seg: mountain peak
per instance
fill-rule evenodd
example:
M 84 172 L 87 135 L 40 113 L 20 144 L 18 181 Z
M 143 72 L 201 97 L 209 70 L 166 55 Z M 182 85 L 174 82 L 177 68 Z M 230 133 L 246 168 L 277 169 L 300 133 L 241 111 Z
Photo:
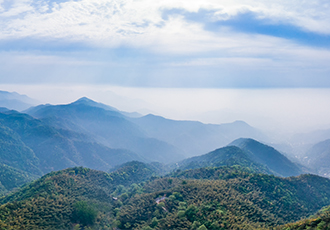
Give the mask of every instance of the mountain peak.
M 71 104 L 71 105 L 75 105 L 82 104 L 84 105 L 96 107 L 111 111 L 117 111 L 117 112 L 119 111 L 115 108 L 105 104 L 94 101 L 93 100 L 86 97 L 81 97 L 81 98 L 72 103 Z
M 89 97 L 82 97 L 76 101 L 92 101 L 95 102 L 93 100 L 88 98 Z
M 80 98 L 74 102 L 72 103 L 83 102 L 89 102 L 98 103 L 94 101 L 93 100 L 86 97 L 82 97 Z

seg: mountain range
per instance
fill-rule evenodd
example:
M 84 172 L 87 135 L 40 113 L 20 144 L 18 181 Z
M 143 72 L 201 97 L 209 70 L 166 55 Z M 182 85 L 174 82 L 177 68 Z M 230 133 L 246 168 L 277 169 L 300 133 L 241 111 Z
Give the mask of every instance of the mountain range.
M 143 162 L 157 162 L 172 165 L 164 168 L 164 172 L 174 168 L 183 169 L 188 169 L 200 167 L 213 167 L 240 165 L 252 168 L 256 172 L 267 173 L 282 176 L 292 176 L 301 174 L 305 170 L 289 160 L 277 150 L 251 138 L 268 140 L 266 136 L 260 131 L 241 121 L 221 125 L 205 124 L 194 121 L 176 121 L 153 115 L 140 116 L 120 111 L 113 107 L 83 97 L 73 103 L 61 105 L 39 105 L 20 112 L 4 108 L 0 113 L 0 144 L 1 150 L 0 163 L 29 174 L 28 178 L 35 178 L 51 171 L 64 169 L 69 167 L 82 166 L 94 169 L 107 171 L 119 164 L 135 160 Z
M 269 145 L 271 141 L 265 134 L 242 121 L 219 125 L 205 124 L 195 121 L 178 121 L 151 114 L 143 116 L 136 113 L 128 113 L 84 97 L 70 104 L 56 105 L 40 105 L 17 111 L 10 107 L 0 109 L 0 217 L 0 229 L 181 229 L 307 229 L 311 228 L 324 229 L 330 227 L 328 218 L 330 201 L 330 180 L 310 173 L 315 173 L 325 176 L 329 175 L 330 144 L 329 139 L 315 143 L 306 153 L 302 153 L 304 166 L 291 161 L 284 153 Z M 298 221 L 319 211 L 314 218 Z
M 0 107 L 20 111 L 27 109 L 32 106 L 39 104 L 38 101 L 31 98 L 25 95 L 22 95 L 15 92 L 0 91 Z

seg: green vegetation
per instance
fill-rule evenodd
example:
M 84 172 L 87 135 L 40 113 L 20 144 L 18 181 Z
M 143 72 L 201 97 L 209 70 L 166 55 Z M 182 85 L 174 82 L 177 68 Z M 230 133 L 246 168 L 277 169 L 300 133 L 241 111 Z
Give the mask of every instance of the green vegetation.
M 320 211 L 315 215 L 314 215 L 307 219 L 294 223 L 287 224 L 276 228 L 278 230 L 304 230 L 304 229 L 317 230 L 330 229 L 330 206 L 327 206 Z
M 78 201 L 73 205 L 74 207 L 72 215 L 72 220 L 73 222 L 77 222 L 81 224 L 83 226 L 93 225 L 95 222 L 97 214 L 97 211 L 91 206 L 86 203 L 88 202 L 82 201 Z
M 183 171 L 177 171 L 166 177 L 155 177 L 155 170 L 153 166 L 138 162 L 130 162 L 110 173 L 102 172 L 80 167 L 68 169 L 48 174 L 17 191 L 1 199 L 0 214 L 0 229 L 79 229 L 85 227 L 92 229 L 166 229 L 246 229 L 273 228 L 311 215 L 324 206 L 330 205 L 330 180 L 321 177 L 310 175 L 304 175 L 297 177 L 281 178 L 270 175 L 252 173 L 254 171 L 240 166 L 194 169 Z
M 230 145 L 237 146 L 248 155 L 250 159 L 257 163 L 261 164 L 268 168 L 274 175 L 287 177 L 290 176 L 296 176 L 301 174 L 302 170 L 274 148 L 249 138 L 240 138 L 231 143 Z
M 14 229 L 69 229 L 78 224 L 83 227 L 87 225 L 93 229 L 111 229 L 115 220 L 114 216 L 118 211 L 121 206 L 123 201 L 141 192 L 141 186 L 133 182 L 130 178 L 134 178 L 137 183 L 143 182 L 143 178 L 150 169 L 143 167 L 144 164 L 137 162 L 133 162 L 112 173 L 107 173 L 86 168 L 81 167 L 68 169 L 50 173 L 31 183 L 25 186 L 19 190 L 0 199 L 0 217 L 0 226 L 10 226 Z M 114 200 L 114 195 L 118 196 L 119 200 Z
M 22 185 L 35 179 L 37 179 L 37 176 L 29 174 L 29 173 L 16 169 L 7 165 L 3 164 L 0 163 L 0 186 L 0 195 L 3 194 L 7 193 L 9 191 Z
M 179 169 L 183 170 L 190 169 L 194 169 L 206 167 L 212 167 L 229 166 L 240 165 L 249 168 L 255 172 L 271 174 L 271 171 L 263 165 L 252 160 L 246 152 L 235 146 L 229 146 L 227 147 L 221 148 L 213 151 L 207 154 L 200 156 L 193 157 L 179 162 Z

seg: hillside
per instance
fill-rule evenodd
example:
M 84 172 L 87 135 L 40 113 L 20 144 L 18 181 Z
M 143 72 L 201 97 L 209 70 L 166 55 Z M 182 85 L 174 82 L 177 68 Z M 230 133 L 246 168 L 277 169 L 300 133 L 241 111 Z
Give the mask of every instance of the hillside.
M 79 166 L 84 166 L 101 170 L 108 170 L 116 165 L 124 163 L 129 161 L 136 160 L 144 161 L 144 159 L 131 151 L 120 149 L 113 149 L 96 142 L 91 138 L 83 134 L 72 131 L 55 128 L 43 121 L 32 117 L 26 114 L 19 113 L 14 111 L 9 111 L 5 113 L 0 113 L 0 123 L 1 121 L 0 132 L 1 137 L 0 144 L 0 163 L 5 164 L 24 171 L 38 175 L 42 175 L 53 170 L 59 170 L 70 167 Z
M 209 153 L 199 156 L 189 158 L 178 163 L 177 164 L 178 169 L 182 170 L 191 169 L 201 168 L 206 167 L 210 167 L 229 166 L 238 165 L 249 168 L 255 172 L 266 173 L 270 174 L 271 172 L 266 167 L 261 164 L 254 162 L 247 153 L 243 151 L 239 148 L 235 146 L 227 146 L 213 151 Z
M 322 208 L 319 212 L 312 216 L 306 219 L 297 222 L 284 225 L 276 228 L 278 230 L 284 230 L 288 229 L 293 230 L 299 229 L 300 230 L 308 229 L 312 230 L 323 229 L 329 229 L 330 227 L 330 205 L 326 207 Z
M 38 175 L 43 175 L 39 168 L 39 160 L 36 156 L 34 152 L 22 141 L 20 136 L 15 132 L 9 128 L 3 125 L 0 125 L 0 162 L 9 166 Z M 1 124 L 5 124 L 4 114 L 0 114 L 0 120 Z
M 323 198 L 329 197 L 330 193 L 326 190 L 330 187 L 328 179 L 321 178 L 323 185 L 313 182 L 316 178 L 313 176 L 305 176 L 288 179 L 278 178 L 273 176 L 259 175 L 255 174 L 244 178 L 238 177 L 233 179 L 223 180 L 191 180 L 187 179 L 181 180 L 165 178 L 153 181 L 145 185 L 145 189 L 148 193 L 135 196 L 131 198 L 127 204 L 122 207 L 118 217 L 120 229 L 140 229 L 150 227 L 157 229 L 196 229 L 203 225 L 208 229 L 245 229 L 268 228 L 294 220 L 297 220 L 304 216 L 308 216 L 324 205 L 330 202 Z M 165 201 L 157 205 L 153 205 L 152 200 L 166 195 Z
M 68 169 L 51 173 L 46 175 L 24 187 L 20 190 L 5 197 L 0 199 L 0 204 L 5 204 L 0 207 L 0 229 L 70 229 L 81 220 L 73 218 L 76 203 L 82 202 L 96 212 L 95 225 L 102 226 L 102 229 L 111 229 L 107 227 L 113 226 L 115 208 L 122 203 L 114 200 L 112 196 L 124 193 L 131 196 L 140 191 L 139 187 L 136 183 L 144 181 L 149 175 L 151 176 L 153 172 L 142 163 L 136 162 L 132 162 L 125 165 L 114 172 L 108 174 L 104 172 L 81 167 Z
M 0 196 L 1 196 L 16 188 L 21 186 L 38 178 L 39 176 L 14 168 L 4 164 L 0 163 Z
M 269 175 L 255 174 L 238 167 L 222 167 L 211 169 L 193 169 L 182 178 L 184 171 L 178 172 L 171 177 L 155 178 L 156 172 L 153 166 L 138 162 L 131 162 L 125 164 L 113 172 L 108 173 L 82 168 L 72 168 L 48 174 L 10 195 L 0 199 L 0 228 L 7 229 L 71 229 L 78 223 L 82 226 L 89 226 L 93 229 L 145 229 L 196 229 L 204 225 L 208 229 L 253 229 L 261 227 L 267 228 L 288 223 L 310 215 L 326 205 L 330 205 L 330 180 L 317 176 L 309 175 L 287 178 L 281 178 Z M 90 221 L 86 222 L 78 217 L 84 214 L 88 215 Z M 200 174 L 199 180 L 190 179 L 188 175 L 195 175 Z M 147 177 L 151 180 L 144 181 Z
M 304 156 L 303 161 L 304 164 L 309 167 L 316 173 L 320 175 L 329 177 L 330 175 L 330 163 L 329 165 L 330 159 L 330 139 L 327 139 L 314 145 L 308 150 Z
M 183 159 L 183 157 L 178 149 L 172 145 L 153 137 L 146 136 L 144 130 L 140 128 L 135 124 L 130 121 L 130 119 L 114 108 L 93 101 L 86 98 L 82 98 L 70 104 L 64 105 L 44 105 L 31 108 L 25 112 L 36 118 L 43 120 L 49 125 L 54 127 L 78 132 L 82 133 L 91 138 L 95 141 L 110 148 L 119 149 L 125 149 L 135 153 L 149 161 L 156 161 L 166 163 L 174 162 Z
M 236 146 L 240 148 L 247 153 L 250 158 L 254 161 L 260 164 L 264 165 L 272 171 L 276 175 L 287 177 L 288 176 L 296 176 L 304 172 L 299 168 L 299 166 L 292 162 L 278 151 L 272 147 L 261 143 L 255 140 L 248 138 L 241 138 L 236 140 L 229 144 L 229 146 Z

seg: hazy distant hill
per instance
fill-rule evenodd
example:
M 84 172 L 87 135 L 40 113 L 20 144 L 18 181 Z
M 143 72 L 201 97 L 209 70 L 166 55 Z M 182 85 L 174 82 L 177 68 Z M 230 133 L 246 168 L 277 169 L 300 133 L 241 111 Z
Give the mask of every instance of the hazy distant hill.
M 39 176 L 31 174 L 31 173 L 11 167 L 7 165 L 0 163 L 0 196 L 9 192 L 13 189 L 21 186 L 38 178 Z
M 299 143 L 310 144 L 314 144 L 330 138 L 330 129 L 321 129 L 310 132 L 295 134 L 290 140 L 290 142 L 296 143 L 295 142 Z
M 173 162 L 183 159 L 183 156 L 179 150 L 174 146 L 156 138 L 146 136 L 144 130 L 133 123 L 127 117 L 117 110 L 111 107 L 97 103 L 85 98 L 82 98 L 75 102 L 67 105 L 44 105 L 35 107 L 28 110 L 26 112 L 34 117 L 41 119 L 50 125 L 58 128 L 67 129 L 83 133 L 91 137 L 96 141 L 111 148 L 127 149 L 138 154 L 147 160 L 152 161 L 157 161 L 166 163 Z
M 6 122 L 4 121 L 6 120 L 5 115 L 0 113 L 0 163 L 37 175 L 43 175 L 39 167 L 39 160 L 36 156 L 34 152 L 22 141 L 20 135 L 19 135 L 11 129 L 5 126 Z
M 303 163 L 317 173 L 317 174 L 329 177 L 330 175 L 330 139 L 323 141 L 316 144 L 311 147 L 304 156 L 303 161 Z
M 272 147 L 269 146 L 252 139 L 240 138 L 229 144 L 236 146 L 240 148 L 248 154 L 250 158 L 257 163 L 264 165 L 272 171 L 276 175 L 285 176 L 283 177 L 291 176 L 295 176 L 303 173 L 301 169 L 296 164 L 292 162 L 283 155 L 278 151 Z
M 195 121 L 177 121 L 168 119 L 150 114 L 139 118 L 130 119 L 148 134 L 147 135 L 169 143 L 177 147 L 183 151 L 186 157 L 196 156 L 212 150 L 226 145 L 237 138 L 246 137 L 261 139 L 266 139 L 266 136 L 261 132 L 242 121 L 237 121 L 232 123 L 219 125 L 209 124 L 205 124 Z
M 21 95 L 15 92 L 0 91 L 0 107 L 4 107 L 6 108 L 15 110 L 20 111 L 24 110 L 30 107 L 38 104 L 39 103 L 35 100 L 30 98 L 25 95 Z
M 0 126 L 0 136 L 1 134 L 0 145 L 1 149 L 0 162 L 22 170 L 30 172 L 39 175 L 52 171 L 80 165 L 101 170 L 106 170 L 118 164 L 133 160 L 137 160 L 144 161 L 144 159 L 131 151 L 120 149 L 112 149 L 99 143 L 96 143 L 93 139 L 72 131 L 54 128 L 41 120 L 34 118 L 26 114 L 19 113 L 14 111 L 10 111 L 6 113 L 0 113 L 0 121 L 2 128 Z

